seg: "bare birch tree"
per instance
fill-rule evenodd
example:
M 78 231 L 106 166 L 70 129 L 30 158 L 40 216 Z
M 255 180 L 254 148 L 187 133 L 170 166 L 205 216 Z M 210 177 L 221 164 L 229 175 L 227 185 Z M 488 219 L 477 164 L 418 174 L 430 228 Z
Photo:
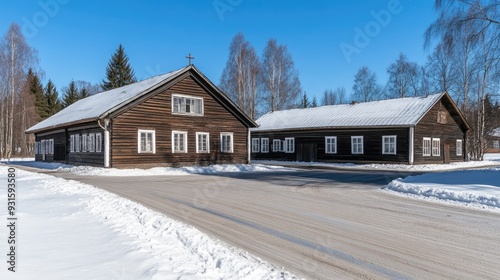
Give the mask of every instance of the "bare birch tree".
M 353 100 L 362 102 L 366 102 L 374 100 L 381 99 L 379 95 L 381 92 L 381 88 L 377 81 L 376 74 L 372 71 L 366 66 L 362 66 L 358 71 L 355 76 L 352 95 Z
M 270 39 L 265 47 L 262 58 L 261 76 L 260 75 L 263 88 L 264 98 L 264 106 L 266 111 L 273 111 L 285 109 L 293 107 L 297 102 L 302 91 L 300 82 L 298 72 L 295 68 L 293 60 L 286 46 L 282 45 L 278 45 L 276 39 Z
M 4 158 L 10 158 L 15 149 L 14 144 L 14 130 L 19 128 L 14 128 L 14 122 L 16 106 L 16 100 L 20 98 L 22 88 L 26 80 L 27 71 L 32 65 L 37 63 L 37 53 L 27 43 L 18 24 L 12 23 L 0 43 L 0 80 L 2 80 L 2 88 L 4 88 L 1 98 L 1 106 L 2 114 L 0 126 L 1 134 L 3 135 L 0 139 L 2 148 L 0 156 Z
M 260 63 L 254 48 L 245 39 L 243 33 L 238 33 L 233 39 L 229 49 L 229 56 L 220 81 L 220 86 L 223 91 L 227 93 L 232 100 L 254 120 L 257 116 L 257 112 L 259 103 L 258 88 L 258 77 L 260 69 Z
M 396 61 L 387 68 L 387 72 L 389 76 L 387 86 L 387 90 L 390 98 L 401 98 L 410 96 L 414 96 L 418 94 L 415 90 L 417 88 L 416 84 L 418 84 L 418 66 L 416 63 L 408 61 L 407 57 L 402 53 L 400 53 Z

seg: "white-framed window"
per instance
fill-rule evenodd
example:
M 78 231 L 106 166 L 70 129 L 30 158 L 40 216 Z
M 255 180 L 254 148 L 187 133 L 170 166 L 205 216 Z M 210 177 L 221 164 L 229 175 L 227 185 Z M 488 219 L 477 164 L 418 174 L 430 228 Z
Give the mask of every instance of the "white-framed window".
M 102 134 L 100 133 L 96 133 L 95 136 L 95 151 L 99 153 L 102 152 Z
M 258 138 L 252 138 L 252 153 L 256 153 L 260 152 L 260 139 Z
M 282 144 L 281 146 L 282 141 L 278 139 L 274 139 L 273 142 L 273 149 L 272 147 L 273 152 L 281 152 L 282 150 Z
M 432 156 L 440 156 L 440 138 L 433 138 L 432 141 Z
M 424 137 L 423 139 L 422 148 L 423 156 L 431 156 L 432 148 L 432 142 L 431 138 L 427 137 Z
M 75 152 L 80 152 L 81 150 L 81 138 L 79 134 L 76 134 L 75 137 Z
M 456 140 L 456 155 L 458 156 L 462 156 L 463 152 L 463 140 Z
M 493 143 L 493 148 L 496 149 L 500 149 L 500 141 L 498 140 L 494 140 Z
M 224 132 L 220 134 L 221 140 L 221 152 L 226 153 L 232 153 L 234 152 L 233 147 L 233 133 L 231 132 Z
M 187 132 L 183 131 L 172 131 L 172 153 L 187 153 Z
M 264 153 L 268 153 L 269 151 L 269 138 L 261 138 L 261 152 Z
M 196 132 L 196 152 L 199 153 L 208 153 L 210 152 L 209 141 L 209 133 L 201 132 Z
M 172 113 L 177 114 L 188 115 L 203 116 L 203 98 L 188 96 L 182 95 L 178 95 L 172 94 Z
M 81 137 L 82 142 L 81 145 L 81 152 L 86 152 L 88 151 L 87 142 L 88 139 L 87 134 L 82 134 Z
M 382 154 L 391 154 L 395 155 L 396 154 L 397 140 L 397 136 L 393 135 L 389 136 L 383 136 L 382 139 Z
M 49 154 L 54 154 L 54 139 L 50 139 L 48 140 L 49 148 Z
M 155 141 L 155 130 L 138 130 L 138 153 L 154 153 L 156 152 Z
M 329 137 L 325 137 L 325 153 L 330 154 L 336 154 L 337 152 L 337 137 L 335 136 L 327 136 Z
M 41 154 L 46 154 L 46 140 L 41 140 L 41 152 L 40 150 Z
M 34 151 L 35 155 L 39 154 L 39 147 L 40 143 L 39 142 L 35 142 L 35 144 Z
M 285 138 L 285 142 L 284 146 L 285 153 L 293 153 L 295 152 L 295 148 L 294 139 L 293 137 L 289 138 Z
M 362 154 L 364 153 L 363 148 L 363 136 L 351 136 L 351 153 L 354 154 Z
M 89 152 L 95 152 L 95 133 L 90 133 L 89 136 Z
M 74 152 L 75 150 L 75 135 L 70 135 L 70 152 Z

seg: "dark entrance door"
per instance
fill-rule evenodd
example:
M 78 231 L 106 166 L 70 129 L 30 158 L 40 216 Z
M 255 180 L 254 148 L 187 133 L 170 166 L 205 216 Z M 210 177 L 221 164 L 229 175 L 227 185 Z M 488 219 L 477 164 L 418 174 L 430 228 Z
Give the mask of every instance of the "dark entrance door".
M 450 145 L 451 144 L 445 143 L 444 148 L 444 163 L 446 164 L 450 163 Z
M 54 147 L 54 161 L 65 161 L 66 159 L 66 145 L 62 144 L 55 144 Z
M 297 161 L 311 162 L 312 160 L 313 162 L 317 161 L 317 144 L 313 143 L 302 143 L 297 146 Z

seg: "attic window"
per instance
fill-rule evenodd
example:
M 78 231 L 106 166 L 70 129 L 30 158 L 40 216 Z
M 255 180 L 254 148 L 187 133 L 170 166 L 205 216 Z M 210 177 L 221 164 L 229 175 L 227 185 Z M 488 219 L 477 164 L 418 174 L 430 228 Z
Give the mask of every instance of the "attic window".
M 447 116 L 446 111 L 440 111 L 438 112 L 437 123 L 442 124 L 446 124 L 447 122 Z
M 172 95 L 172 114 L 190 115 L 199 116 L 203 116 L 203 99 L 201 98 L 189 96 L 179 95 Z

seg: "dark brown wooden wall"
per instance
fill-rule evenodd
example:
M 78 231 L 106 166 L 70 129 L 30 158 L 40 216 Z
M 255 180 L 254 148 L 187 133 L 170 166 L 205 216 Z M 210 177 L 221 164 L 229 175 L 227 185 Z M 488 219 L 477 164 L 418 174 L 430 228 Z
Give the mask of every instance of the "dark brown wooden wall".
M 75 131 L 68 131 L 67 147 L 68 153 L 67 162 L 70 164 L 74 164 L 78 165 L 79 164 L 97 166 L 104 166 L 104 132 L 101 128 L 96 125 L 95 127 L 79 129 Z M 90 133 L 101 133 L 101 152 L 70 152 L 70 135 L 75 134 L 80 134 L 78 135 L 86 134 Z
M 415 128 L 414 137 L 414 152 L 415 156 L 414 160 L 416 164 L 433 163 L 444 163 L 444 145 L 449 143 L 450 149 L 450 159 L 452 162 L 463 161 L 466 150 L 465 135 L 460 127 L 456 113 L 449 113 L 454 111 L 449 103 L 443 99 L 435 105 L 433 107 L 420 121 Z M 440 156 L 423 156 L 423 137 L 440 138 L 441 151 Z M 457 156 L 456 154 L 456 139 L 463 140 L 463 156 Z M 438 123 L 438 116 L 439 112 L 443 112 L 446 116 L 446 124 Z
M 269 138 L 270 147 L 268 153 L 252 153 L 252 159 L 261 160 L 282 160 L 293 161 L 297 160 L 296 153 L 272 152 L 272 145 L 273 139 L 278 139 L 283 140 L 287 137 L 295 137 L 295 152 L 301 144 L 310 143 L 316 144 L 317 150 L 317 160 L 323 162 L 385 162 L 408 163 L 409 159 L 408 141 L 409 137 L 409 128 L 374 128 L 372 129 L 340 129 L 318 130 L 301 130 L 281 132 L 251 132 L 251 138 Z M 382 154 L 382 136 L 388 136 L 391 135 L 397 135 L 397 144 L 396 155 L 392 155 Z M 363 136 L 364 154 L 351 154 L 351 136 Z M 325 154 L 325 136 L 337 136 L 337 154 Z
M 160 92 L 116 117 L 112 121 L 111 154 L 111 161 L 112 167 L 120 167 L 139 166 L 144 167 L 159 166 L 204 165 L 218 163 L 248 163 L 247 144 L 247 127 L 228 111 L 205 90 L 190 76 L 189 76 L 169 88 L 160 89 Z M 171 94 L 182 94 L 204 98 L 204 116 L 185 116 L 172 114 L 171 99 Z M 139 129 L 155 130 L 156 138 L 156 154 L 143 153 L 139 154 L 137 150 L 137 134 Z M 188 135 L 188 153 L 172 153 L 172 130 L 187 131 Z M 196 132 L 208 132 L 210 140 L 210 154 L 196 153 Z M 220 132 L 233 132 L 234 153 L 220 153 Z
M 50 133 L 42 135 L 44 136 L 36 135 L 35 133 L 35 140 L 36 142 L 40 142 L 43 140 L 54 139 L 54 154 L 52 155 L 50 154 L 46 154 L 45 159 L 46 162 L 52 162 L 54 161 L 54 157 L 64 157 L 66 153 L 66 146 L 65 133 L 63 132 L 56 132 L 54 133 Z M 39 155 L 35 155 L 35 160 L 38 161 L 43 161 L 43 157 L 40 153 Z M 62 161 L 65 162 L 64 158 Z

